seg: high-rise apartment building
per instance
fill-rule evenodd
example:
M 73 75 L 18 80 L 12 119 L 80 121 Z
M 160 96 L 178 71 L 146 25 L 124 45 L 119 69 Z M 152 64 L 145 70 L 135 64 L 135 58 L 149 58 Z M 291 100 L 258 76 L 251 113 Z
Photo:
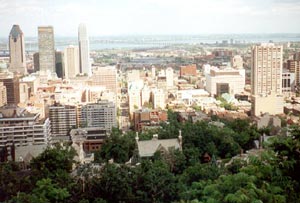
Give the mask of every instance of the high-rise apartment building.
M 113 102 L 103 101 L 99 101 L 96 103 L 87 104 L 81 107 L 81 118 L 80 125 L 84 127 L 102 127 L 107 130 L 111 132 L 112 127 L 117 127 L 116 112 L 116 107 L 114 103 Z
M 89 41 L 86 26 L 85 24 L 80 24 L 78 30 L 79 51 L 80 59 L 80 72 L 89 76 L 91 75 L 90 54 L 89 56 Z
M 19 25 L 13 25 L 9 35 L 9 44 L 10 58 L 10 62 L 9 71 L 14 72 L 25 74 L 27 73 L 26 63 L 25 50 L 24 36 L 22 30 L 21 30 Z
M 43 74 L 49 71 L 52 73 L 56 72 L 55 71 L 55 50 L 54 35 L 54 31 L 52 26 L 42 26 L 38 27 L 38 38 L 39 58 L 39 69 L 41 73 L 42 74 Z
M 256 116 L 260 115 L 262 113 L 279 114 L 283 112 L 282 82 L 282 56 L 283 50 L 282 46 L 277 46 L 271 43 L 254 46 L 252 49 L 252 62 L 251 79 L 252 101 L 252 114 Z
M 283 50 L 282 46 L 276 46 L 271 43 L 267 44 L 263 44 L 259 46 L 254 46 L 252 49 L 252 87 L 251 85 L 253 95 L 266 94 L 273 92 L 277 94 L 282 94 L 282 56 Z
M 49 117 L 51 124 L 51 130 L 52 136 L 56 137 L 59 136 L 67 136 L 71 129 L 77 127 L 77 111 L 76 106 L 64 105 L 54 105 L 49 107 Z
M 66 48 L 65 47 L 64 54 L 64 62 L 65 74 L 65 78 L 73 78 L 78 74 L 80 73 L 79 66 L 79 50 L 77 46 L 70 46 Z

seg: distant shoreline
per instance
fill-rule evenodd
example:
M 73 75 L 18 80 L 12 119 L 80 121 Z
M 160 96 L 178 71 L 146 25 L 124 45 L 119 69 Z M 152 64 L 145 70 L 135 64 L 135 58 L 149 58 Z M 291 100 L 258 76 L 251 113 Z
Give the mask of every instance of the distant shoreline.
M 99 50 L 114 49 L 129 49 L 152 48 L 156 48 L 168 46 L 176 45 L 211 44 L 230 44 L 243 44 L 256 43 L 267 42 L 271 41 L 277 43 L 296 42 L 300 42 L 300 33 L 275 33 L 273 34 L 211 34 L 189 35 L 131 35 L 109 36 L 90 37 L 90 47 L 91 51 Z M 58 50 L 62 50 L 69 45 L 78 45 L 77 37 L 62 37 L 58 36 L 55 38 L 56 48 Z M 38 47 L 37 46 L 38 41 L 37 37 L 25 37 L 25 45 L 27 51 L 37 51 Z M 7 48 L 8 38 L 1 37 L 0 40 L 0 50 L 5 50 L 5 46 Z

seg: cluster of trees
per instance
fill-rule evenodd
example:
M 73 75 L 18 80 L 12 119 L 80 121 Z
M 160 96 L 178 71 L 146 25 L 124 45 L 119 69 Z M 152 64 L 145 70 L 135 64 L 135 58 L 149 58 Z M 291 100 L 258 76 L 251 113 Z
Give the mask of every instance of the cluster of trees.
M 249 157 L 245 160 L 231 157 L 239 154 L 242 149 L 247 150 L 252 148 L 253 140 L 258 138 L 260 132 L 246 120 L 227 121 L 223 128 L 204 122 L 193 124 L 189 122 L 179 124 L 176 113 L 169 112 L 169 124 L 162 124 L 162 128 L 157 131 L 159 138 L 177 138 L 179 129 L 182 129 L 183 143 L 183 151 L 172 150 L 167 157 L 158 153 L 151 159 L 143 160 L 137 165 L 132 166 L 125 163 L 136 154 L 135 135 L 132 131 L 122 136 L 120 131 L 114 129 L 112 134 L 107 140 L 100 151 L 95 154 L 97 166 L 93 165 L 85 165 L 78 168 L 75 173 L 71 173 L 75 152 L 69 146 L 50 148 L 32 161 L 29 170 L 20 170 L 16 163 L 6 163 L 0 165 L 0 201 L 15 202 L 69 202 L 94 203 L 117 202 L 202 202 L 227 203 L 268 202 L 272 203 L 295 202 L 300 202 L 300 189 L 298 172 L 300 168 L 300 127 L 291 127 L 291 136 L 287 137 L 278 136 L 268 145 L 264 151 L 259 151 L 258 155 Z M 139 135 L 140 139 L 151 139 L 153 131 Z M 211 161 L 207 162 L 203 158 L 205 154 L 211 155 Z M 113 158 L 114 163 L 107 163 Z

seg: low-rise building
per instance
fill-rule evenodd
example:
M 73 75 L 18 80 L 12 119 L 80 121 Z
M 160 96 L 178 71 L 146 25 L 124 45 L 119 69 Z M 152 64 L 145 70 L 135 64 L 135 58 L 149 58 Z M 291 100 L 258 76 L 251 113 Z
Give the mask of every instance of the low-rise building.
M 39 114 L 28 113 L 25 109 L 17 107 L 5 106 L 0 108 L 0 147 L 9 148 L 14 145 L 16 147 L 20 146 L 41 145 L 47 145 L 50 141 L 51 137 L 50 120 L 46 119 L 39 120 Z
M 211 67 L 210 73 L 205 75 L 206 79 L 206 90 L 212 95 L 216 95 L 220 96 L 224 93 L 228 93 L 234 95 L 234 94 L 238 94 L 244 91 L 245 85 L 245 70 L 243 69 L 234 69 L 230 68 L 220 69 L 216 67 Z
M 147 126 L 159 126 L 160 122 L 163 122 L 167 121 L 168 117 L 167 116 L 167 112 L 165 111 L 161 111 L 145 109 L 143 110 L 139 110 L 134 112 L 133 114 L 134 130 L 137 131 L 141 131 Z
M 98 101 L 97 103 L 93 103 L 84 105 L 81 108 L 81 118 L 80 125 L 83 127 L 102 127 L 108 131 L 111 131 L 112 127 L 117 127 L 116 111 L 116 107 L 114 103 L 113 102 L 105 101 Z

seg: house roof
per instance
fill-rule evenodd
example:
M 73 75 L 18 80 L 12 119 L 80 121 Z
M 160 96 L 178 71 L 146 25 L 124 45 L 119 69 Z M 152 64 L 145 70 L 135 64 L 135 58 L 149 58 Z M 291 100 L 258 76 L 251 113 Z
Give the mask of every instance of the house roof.
M 28 146 L 23 146 L 15 147 L 15 155 L 16 161 L 23 161 L 27 163 L 29 163 L 31 159 L 36 157 L 42 153 L 47 147 L 47 145 L 30 145 Z
M 177 138 L 173 139 L 160 139 L 162 140 L 156 139 L 142 141 L 138 141 L 137 144 L 140 158 L 141 157 L 149 157 L 153 156 L 156 151 L 160 148 L 162 147 L 167 150 L 168 150 L 171 148 L 180 149 L 180 144 Z

